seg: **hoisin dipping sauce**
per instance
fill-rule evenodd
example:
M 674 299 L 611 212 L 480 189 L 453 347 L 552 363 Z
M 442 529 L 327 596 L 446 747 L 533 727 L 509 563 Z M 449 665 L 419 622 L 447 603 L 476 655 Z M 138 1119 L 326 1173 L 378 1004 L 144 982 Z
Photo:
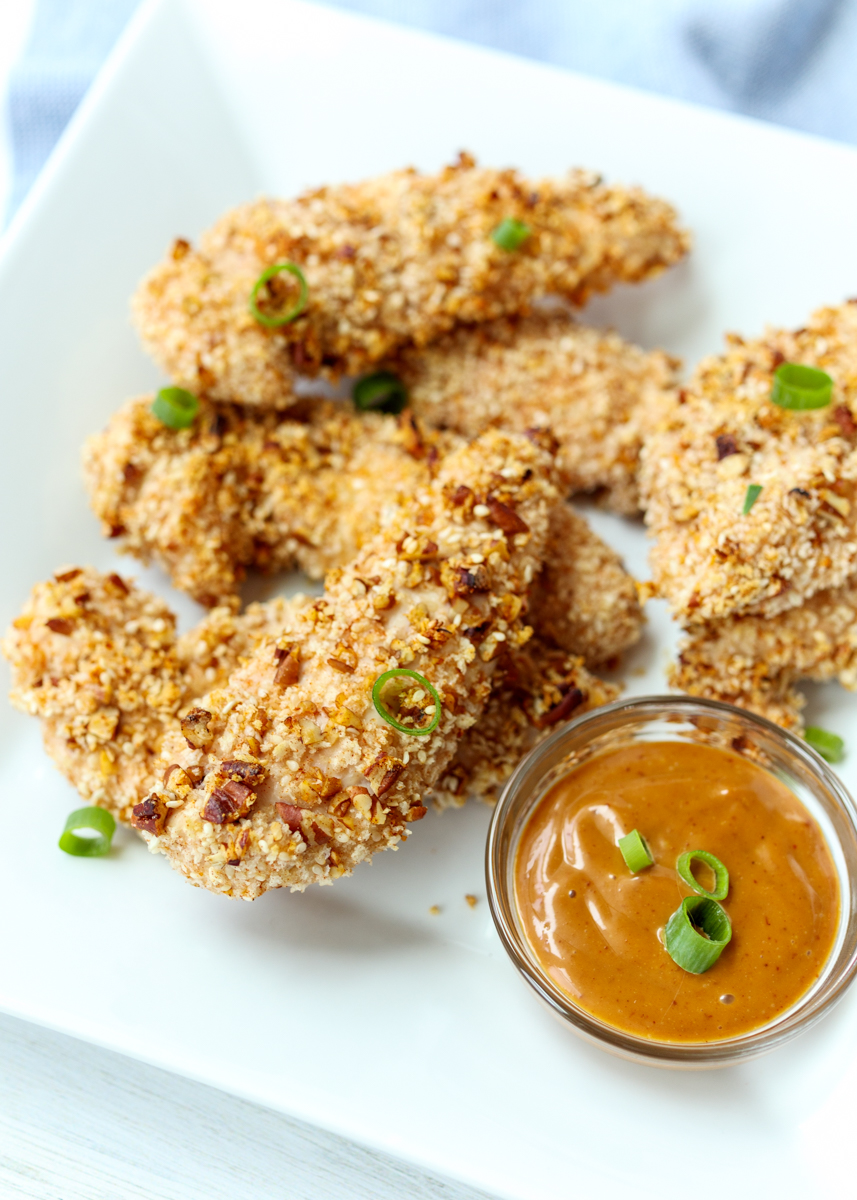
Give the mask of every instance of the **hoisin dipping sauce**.
M 521 833 L 514 865 L 515 901 L 527 941 L 541 968 L 574 1004 L 615 1029 L 664 1043 L 695 1043 L 727 1040 L 760 1028 L 790 1008 L 817 980 L 833 947 L 838 927 L 840 902 L 837 870 L 818 824 L 791 790 L 766 769 L 733 751 L 694 741 L 640 741 L 591 756 L 559 778 L 537 804 Z M 693 894 L 675 870 L 680 853 L 704 849 L 719 858 L 729 871 L 730 889 L 722 904 L 732 922 L 732 938 L 714 965 L 700 975 L 688 973 L 673 962 L 663 945 L 665 925 L 684 897 Z M 619 838 L 637 828 L 647 843 L 655 864 L 633 875 L 618 848 Z M 693 873 L 703 887 L 713 887 L 713 875 L 697 863 Z

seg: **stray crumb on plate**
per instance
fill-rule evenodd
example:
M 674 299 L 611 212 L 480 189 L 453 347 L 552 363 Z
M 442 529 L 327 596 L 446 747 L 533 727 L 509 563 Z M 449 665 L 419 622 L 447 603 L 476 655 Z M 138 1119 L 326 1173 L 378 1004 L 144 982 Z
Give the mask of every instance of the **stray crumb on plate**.
M 429 911 L 431 915 L 435 916 L 440 914 L 441 910 L 440 906 L 435 904 L 435 905 L 430 906 Z
M 477 897 L 472 894 L 465 894 L 465 900 L 470 908 L 475 908 L 477 904 Z

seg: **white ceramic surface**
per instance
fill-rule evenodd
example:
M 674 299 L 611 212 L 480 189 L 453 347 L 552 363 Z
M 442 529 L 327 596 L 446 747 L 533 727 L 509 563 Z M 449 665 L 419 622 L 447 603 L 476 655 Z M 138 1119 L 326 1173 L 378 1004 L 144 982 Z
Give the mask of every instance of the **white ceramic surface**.
M 482 851 L 489 812 L 477 806 L 422 822 L 409 845 L 334 887 L 297 896 L 273 893 L 248 906 L 191 889 L 125 831 L 108 861 L 67 860 L 54 845 L 74 795 L 43 756 L 34 722 L 4 708 L 0 714 L 0 808 L 6 839 L 0 886 L 0 1008 L 203 1080 L 509 1197 L 684 1197 L 702 1146 L 727 1146 L 714 1175 L 736 1200 L 774 1193 L 784 1200 L 831 1195 L 848 1166 L 857 1065 L 857 992 L 815 1031 L 766 1059 L 725 1073 L 680 1076 L 620 1062 L 575 1040 L 535 1004 L 499 947 L 483 897 Z M 3 407 L 1 622 L 9 621 L 33 582 L 70 560 L 125 567 L 100 538 L 79 483 L 78 447 L 126 395 L 149 387 L 158 379 L 127 326 L 127 296 L 176 233 L 194 236 L 226 206 L 263 190 L 288 193 L 308 184 L 365 175 L 409 162 L 433 169 L 465 146 L 485 161 L 550 173 L 579 162 L 669 196 L 697 234 L 693 259 L 660 281 L 594 302 L 590 317 L 689 358 L 717 348 L 724 327 L 757 332 L 766 321 L 799 323 L 813 306 L 857 293 L 857 155 L 848 149 L 320 8 L 274 0 L 159 1 L 144 6 L 1 245 L 0 261 L 0 397 Z M 623 671 L 631 693 L 661 690 L 672 634 L 662 608 L 652 605 L 648 634 Z M 844 734 L 855 750 L 841 774 L 857 785 L 857 701 L 833 685 L 812 690 L 811 719 Z M 645 540 L 639 526 L 595 512 L 593 522 L 644 576 Z M 171 594 L 159 573 L 135 571 L 148 585 Z M 187 620 L 194 607 L 173 597 Z

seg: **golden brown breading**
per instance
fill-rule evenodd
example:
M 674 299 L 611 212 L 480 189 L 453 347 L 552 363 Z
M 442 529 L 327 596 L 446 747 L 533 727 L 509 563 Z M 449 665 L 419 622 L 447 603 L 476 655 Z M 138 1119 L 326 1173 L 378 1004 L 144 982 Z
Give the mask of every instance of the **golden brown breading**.
M 797 605 L 820 589 L 840 586 L 857 567 L 857 305 L 850 303 L 817 311 L 804 329 L 792 333 L 772 330 L 754 342 L 730 335 L 726 354 L 702 361 L 668 429 L 651 435 L 644 449 L 640 481 L 651 533 L 657 539 L 651 556 L 655 583 L 682 621 L 701 621 L 746 611 L 772 615 Z M 774 369 L 783 361 L 807 364 L 824 369 L 835 381 L 832 405 L 808 412 L 782 410 L 770 401 Z M 741 512 L 750 483 L 763 489 L 748 515 Z
M 271 570 L 299 566 L 314 578 L 351 560 L 369 536 L 390 519 L 404 500 L 429 484 L 441 455 L 462 444 L 457 435 L 428 432 L 407 413 L 399 417 L 355 413 L 348 407 L 317 398 L 303 401 L 300 411 L 284 415 L 202 402 L 199 416 L 191 430 L 170 431 L 150 413 L 150 397 L 130 401 L 114 416 L 105 431 L 89 439 L 85 452 L 85 472 L 92 502 L 106 532 L 121 535 L 125 548 L 145 561 L 155 560 L 170 573 L 176 586 L 204 602 L 230 603 L 247 566 Z M 639 639 L 643 619 L 633 582 L 612 550 L 564 503 L 551 514 L 551 532 L 544 573 L 532 587 L 531 602 L 537 628 L 569 653 L 583 655 L 589 665 L 604 663 Z
M 584 518 L 565 503 L 559 503 L 552 509 L 543 569 L 531 588 L 528 619 L 542 639 L 573 655 L 580 655 L 588 667 L 614 664 L 617 657 L 640 639 L 644 618 L 634 579 L 627 573 L 618 554 L 595 533 Z
M 272 572 L 297 566 L 316 579 L 352 558 L 359 548 L 417 489 L 428 485 L 431 466 L 443 451 L 459 441 L 418 429 L 406 414 L 401 420 L 372 413 L 358 415 L 349 407 L 319 398 L 308 399 L 287 415 L 202 402 L 193 428 L 177 431 L 167 428 L 150 412 L 151 396 L 128 401 L 113 417 L 105 431 L 88 439 L 84 451 L 84 471 L 91 502 L 106 534 L 123 538 L 123 547 L 145 562 L 155 560 L 167 570 L 176 586 L 205 604 L 229 603 L 249 566 Z
M 458 163 L 432 176 L 405 169 L 356 184 L 320 188 L 292 200 L 259 200 L 228 213 L 200 239 L 198 251 L 179 239 L 168 258 L 144 280 L 134 300 L 134 318 L 146 349 L 177 383 L 216 399 L 279 407 L 289 404 L 294 373 L 358 374 L 407 344 L 426 345 L 455 326 L 523 312 L 536 297 L 555 294 L 577 304 L 617 283 L 644 280 L 679 260 L 688 251 L 689 236 L 677 227 L 673 208 L 640 190 L 604 185 L 595 175 L 577 170 L 560 179 L 529 181 L 513 170 L 478 169 L 470 157 L 462 154 Z M 289 324 L 269 330 L 253 318 L 248 307 L 252 288 L 266 266 L 287 260 L 298 265 L 305 273 L 310 295 L 305 312 Z M 506 217 L 523 221 L 532 233 L 513 253 L 499 248 L 489 235 Z M 274 287 L 297 286 L 292 276 L 279 274 Z M 297 291 L 281 296 L 281 307 L 292 307 Z
M 556 492 L 546 478 L 547 455 L 529 440 L 492 432 L 444 460 L 436 483 L 403 507 L 394 521 L 349 566 L 328 576 L 324 597 L 299 609 L 275 638 L 265 638 L 225 684 L 202 697 L 180 732 L 167 731 L 155 773 L 169 782 L 135 809 L 135 825 L 192 883 L 251 900 L 272 886 L 297 888 L 338 878 L 379 849 L 397 845 L 407 833 L 406 824 L 425 815 L 422 801 L 449 764 L 463 733 L 476 722 L 489 696 L 499 647 L 515 649 L 530 633 L 520 622 L 527 589 L 538 568 Z M 372 703 L 372 685 L 383 671 L 400 667 L 417 671 L 434 686 L 443 706 L 436 731 L 419 739 L 399 731 L 379 718 Z M 431 696 L 418 684 L 409 702 L 429 717 L 435 712 Z M 475 514 L 481 504 L 489 510 L 485 518 Z
M 849 690 L 857 690 L 857 578 L 852 577 L 843 587 L 818 592 L 801 605 L 772 617 L 738 616 L 691 627 L 680 649 L 678 664 L 673 668 L 671 683 L 689 693 L 723 700 L 754 710 L 786 727 L 801 727 L 800 710 L 805 702 L 794 686 L 801 678 L 821 682 L 836 679 Z
M 492 804 L 524 755 L 565 721 L 618 698 L 620 687 L 597 678 L 587 670 L 582 659 L 556 649 L 535 636 L 522 647 L 513 651 L 500 662 L 488 704 L 478 722 L 462 739 L 455 757 L 432 792 L 432 799 L 439 808 L 459 807 L 471 796 Z
M 580 326 L 565 312 L 538 312 L 522 319 L 505 319 L 472 327 L 461 327 L 425 350 L 406 350 L 395 367 L 408 386 L 413 411 L 429 425 L 449 429 L 471 439 L 490 426 L 523 432 L 532 427 L 550 427 L 559 443 L 558 464 L 570 492 L 598 492 L 610 509 L 631 515 L 640 510 L 637 477 L 640 448 L 646 433 L 661 423 L 676 400 L 678 361 L 659 351 L 647 353 L 614 334 Z

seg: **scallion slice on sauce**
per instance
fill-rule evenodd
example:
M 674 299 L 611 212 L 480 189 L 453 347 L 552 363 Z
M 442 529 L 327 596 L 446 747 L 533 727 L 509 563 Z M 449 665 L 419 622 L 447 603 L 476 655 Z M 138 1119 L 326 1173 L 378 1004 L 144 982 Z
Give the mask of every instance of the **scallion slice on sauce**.
M 388 371 L 380 371 L 356 381 L 352 394 L 355 407 L 362 411 L 376 411 L 392 414 L 397 414 L 403 411 L 408 402 L 408 395 L 404 384 L 396 375 Z
M 682 853 L 676 861 L 676 870 L 682 880 L 697 893 L 704 897 L 719 901 L 726 898 L 729 888 L 729 876 L 727 868 L 715 855 L 703 850 Z M 714 875 L 714 887 L 710 890 L 703 887 L 693 875 L 693 861 L 700 861 L 709 867 Z
M 67 819 L 58 844 L 60 849 L 73 856 L 102 856 L 108 853 L 116 826 L 113 816 L 104 809 L 92 806 L 82 808 L 71 813 Z
M 438 693 L 423 675 L 408 669 L 398 668 L 382 673 L 375 682 L 372 691 L 373 704 L 380 717 L 399 732 L 416 736 L 424 736 L 432 733 L 439 723 L 442 706 Z M 420 719 L 426 719 L 428 723 L 420 726 L 415 723 Z
M 518 219 L 509 217 L 504 219 L 490 234 L 491 240 L 501 249 L 508 252 L 516 251 L 530 236 L 532 231 L 528 225 Z
M 633 830 L 618 840 L 618 847 L 628 868 L 632 873 L 636 873 L 652 865 L 654 861 L 647 844 L 638 830 Z
M 757 500 L 762 490 L 762 485 L 750 484 L 747 488 L 741 514 L 746 515 L 750 512 Z
M 249 302 L 250 312 L 259 323 L 269 328 L 281 327 L 295 320 L 305 310 L 309 296 L 309 286 L 301 269 L 293 262 L 280 262 L 265 269 L 254 285 Z M 297 279 L 299 286 L 298 300 L 291 308 L 281 312 L 261 310 L 258 305 L 259 294 L 275 276 L 285 271 Z
M 160 390 L 157 394 L 151 408 L 153 415 L 169 428 L 175 430 L 185 429 L 191 427 L 197 415 L 199 408 L 199 402 L 193 394 L 179 387 L 168 387 Z
M 840 763 L 845 757 L 845 746 L 842 738 L 819 727 L 810 726 L 805 729 L 805 741 L 827 761 L 832 764 Z
M 814 367 L 795 363 L 783 363 L 775 369 L 771 397 L 772 402 L 782 408 L 795 411 L 803 411 L 823 408 L 832 402 L 833 380 L 827 373 Z
M 701 974 L 714 965 L 732 936 L 731 922 L 725 910 L 714 900 L 705 896 L 695 895 L 684 899 L 680 907 L 672 914 L 665 928 L 665 947 L 670 956 L 677 965 L 689 973 Z

